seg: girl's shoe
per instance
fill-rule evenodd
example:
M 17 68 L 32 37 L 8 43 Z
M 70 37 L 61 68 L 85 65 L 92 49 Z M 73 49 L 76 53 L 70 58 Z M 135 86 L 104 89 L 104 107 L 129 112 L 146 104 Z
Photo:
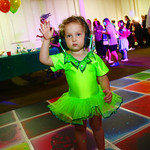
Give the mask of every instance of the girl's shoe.
M 128 61 L 128 58 L 124 58 L 126 59 L 121 59 L 121 62 L 125 62 Z
M 116 62 L 111 65 L 109 66 L 112 67 L 119 66 L 119 62 Z
M 110 64 L 115 62 L 114 61 L 108 60 L 109 65 Z
M 105 57 L 106 61 L 108 61 L 108 56 Z

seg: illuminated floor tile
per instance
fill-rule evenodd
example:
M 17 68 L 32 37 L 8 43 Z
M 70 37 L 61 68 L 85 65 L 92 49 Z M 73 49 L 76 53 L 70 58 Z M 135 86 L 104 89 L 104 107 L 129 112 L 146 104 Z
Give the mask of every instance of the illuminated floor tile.
M 117 90 L 119 88 L 114 87 L 110 87 L 110 90 L 113 91 Z
M 120 78 L 122 79 L 115 80 L 110 82 L 110 85 L 115 87 L 122 88 L 135 83 L 140 82 L 138 80 L 134 80 L 126 78 Z
M 53 130 L 55 130 L 61 127 L 66 125 L 65 123 L 59 120 L 53 115 L 49 113 L 49 114 L 44 115 L 30 119 L 22 122 L 22 124 L 26 133 L 28 137 L 29 138 L 30 138 L 43 134 L 47 132 L 49 132 Z
M 150 79 L 145 80 L 148 81 L 150 81 Z
M 48 100 L 51 104 L 52 103 L 58 100 L 60 98 L 58 97 Z
M 137 133 L 131 136 L 120 142 L 116 144 L 116 146 L 123 150 L 149 150 L 150 148 L 150 126 Z
M 146 72 L 141 72 L 139 73 L 138 73 L 128 76 L 130 78 L 141 80 L 146 80 L 150 78 L 150 73 Z
M 150 72 L 150 69 L 146 70 L 142 72 Z
M 14 145 L 25 141 L 21 131 L 18 125 L 16 124 L 15 124 L 1 128 L 0 129 L 0 149 L 8 147 L 12 145 Z
M 0 114 L 0 126 L 8 124 L 16 121 L 12 112 L 8 112 L 6 113 Z
M 111 118 L 103 119 L 103 125 L 105 136 L 106 139 L 111 142 L 115 141 L 124 136 L 141 127 L 149 123 L 150 121 L 150 119 L 145 118 L 135 114 L 129 112 L 121 109 L 119 109 L 116 114 L 114 114 L 110 117 Z
M 122 105 L 122 107 L 133 111 L 139 113 L 143 115 L 145 115 L 149 117 L 150 117 L 150 96 L 148 95 L 145 96 L 140 98 L 134 101 L 127 104 Z
M 130 86 L 123 88 L 126 89 L 139 92 L 143 93 L 148 94 L 150 93 L 150 82 L 146 81 L 142 81 L 138 83 L 133 84 L 135 85 L 130 85 Z
M 30 117 L 44 113 L 49 111 L 48 106 L 47 108 L 48 104 L 47 102 L 42 102 L 44 103 L 39 103 L 32 105 L 17 109 L 15 111 L 19 119 L 22 120 Z
M 23 143 L 13 146 L 10 148 L 4 149 L 7 150 L 31 150 L 28 144 L 26 143 Z
M 119 95 L 123 98 L 123 104 L 131 101 L 140 97 L 144 95 L 144 94 L 137 93 L 135 92 L 129 91 L 122 89 L 120 89 L 113 92 Z
M 69 126 L 58 130 L 55 132 L 53 132 L 44 136 L 38 138 L 32 141 L 32 143 L 35 149 L 38 150 L 48 150 L 52 149 L 56 150 L 58 149 L 69 150 L 77 147 L 76 144 L 74 133 L 74 128 L 73 126 Z M 96 145 L 93 137 L 93 134 L 87 130 L 87 144 L 88 150 L 92 150 L 96 149 Z

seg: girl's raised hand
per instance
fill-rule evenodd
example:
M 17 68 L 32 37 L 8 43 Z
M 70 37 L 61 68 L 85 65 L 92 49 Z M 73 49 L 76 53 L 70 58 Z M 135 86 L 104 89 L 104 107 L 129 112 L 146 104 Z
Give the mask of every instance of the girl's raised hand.
M 54 32 L 54 28 L 51 28 L 50 30 L 50 22 L 49 21 L 47 22 L 43 23 L 45 24 L 40 24 L 40 28 L 41 27 L 39 30 L 42 34 L 44 38 L 44 39 L 48 40 L 52 37 Z

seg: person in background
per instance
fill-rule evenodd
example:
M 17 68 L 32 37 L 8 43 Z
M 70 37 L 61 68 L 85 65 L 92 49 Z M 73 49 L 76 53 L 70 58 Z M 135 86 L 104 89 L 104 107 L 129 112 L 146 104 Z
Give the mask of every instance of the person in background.
M 133 31 L 135 34 L 135 35 L 138 45 L 138 46 L 136 47 L 141 48 L 144 46 L 143 38 L 143 35 L 142 28 L 140 23 L 134 19 L 132 20 L 133 24 Z
M 150 34 L 150 6 L 147 14 L 146 25 L 147 30 L 148 28 L 148 33 Z
M 95 50 L 95 42 L 93 36 L 92 24 L 90 19 L 86 19 L 86 22 L 89 28 L 91 36 L 90 38 L 92 38 L 92 44 L 90 48 L 88 48 L 88 51 L 93 50 Z
M 129 42 L 128 43 L 127 37 L 131 34 L 129 30 L 128 29 L 124 27 L 124 23 L 123 20 L 119 20 L 118 23 L 119 31 L 117 32 L 119 35 L 119 51 L 121 52 L 122 56 L 122 57 L 121 61 L 124 62 L 128 61 L 128 57 L 127 54 Z
M 95 43 L 97 54 L 102 57 L 105 57 L 106 53 L 106 51 L 103 45 L 102 33 L 103 27 L 100 23 L 98 19 L 97 21 L 97 18 L 95 18 L 93 24 L 93 34 L 95 38 Z
M 106 32 L 102 31 L 103 34 L 107 34 L 108 38 L 109 47 L 108 45 L 111 54 L 113 57 L 114 62 L 111 66 L 110 64 L 111 67 L 119 66 L 118 57 L 118 55 L 116 51 L 117 51 L 117 44 L 118 44 L 116 36 L 116 31 L 113 25 L 111 24 L 109 19 L 107 18 L 106 17 L 103 21 L 104 26 L 106 26 Z
M 133 25 L 131 21 L 128 16 L 125 16 L 124 18 L 126 22 L 126 27 L 131 33 L 127 38 L 129 42 L 129 50 L 134 50 L 135 48 L 135 43 L 132 32 L 132 27 Z
M 59 41 L 59 35 L 57 31 L 55 29 L 52 37 L 50 40 L 50 47 L 53 48 L 57 49 L 58 52 L 62 52 Z
M 150 45 L 149 41 L 150 42 L 148 31 L 148 29 L 146 27 L 146 21 L 147 15 L 143 15 L 141 16 L 142 20 L 142 24 L 141 22 L 143 36 L 143 41 L 145 41 L 144 46 L 145 47 L 149 47 Z
M 52 38 L 50 40 L 50 48 L 49 46 L 50 50 L 50 54 L 53 55 L 57 54 L 61 52 L 63 52 L 63 51 L 60 46 L 59 39 L 59 35 L 57 31 L 55 30 L 54 30 Z M 63 75 L 63 71 L 61 70 L 59 70 L 57 71 L 53 73 L 52 73 L 51 78 L 54 79 L 55 79 Z M 49 70 L 48 68 L 48 72 L 46 73 L 51 73 L 52 72 L 50 68 Z M 50 29 L 51 30 L 52 30 L 51 26 Z
M 106 50 L 106 54 L 105 58 L 108 63 L 111 64 L 115 62 L 111 60 L 111 54 L 109 48 L 109 46 L 107 34 L 102 34 L 103 40 L 103 44 Z M 106 32 L 106 26 L 104 26 L 105 28 L 104 27 L 103 32 Z
M 91 33 L 92 35 L 92 24 L 90 19 L 86 19 L 86 23 L 87 23 Z
M 115 24 L 115 20 L 111 20 L 111 22 L 114 26 L 116 28 Z
M 92 51 L 88 52 L 86 49 L 89 47 L 90 43 L 89 36 L 90 38 L 90 31 L 86 22 L 84 18 L 80 16 L 71 16 L 63 21 L 61 25 L 59 25 L 60 33 L 61 40 L 65 50 L 71 50 L 70 54 L 65 52 L 54 55 L 49 55 L 49 47 L 50 39 L 53 35 L 54 29 L 50 30 L 49 27 L 50 23 L 42 25 L 40 30 L 44 37 L 39 56 L 40 62 L 51 67 L 52 70 L 54 71 L 62 69 L 65 71 L 66 78 L 69 86 L 69 91 L 65 93 L 56 101 L 48 105 L 50 110 L 56 117 L 65 122 L 74 125 L 75 131 L 76 142 L 79 150 L 87 150 L 87 142 L 86 133 L 87 123 L 87 119 L 89 119 L 90 126 L 93 132 L 94 136 L 97 146 L 98 150 L 105 150 L 104 132 L 102 126 L 102 117 L 108 117 L 119 108 L 122 102 L 122 98 L 118 95 L 110 91 L 110 87 L 109 82 L 107 75 L 106 75 L 109 69 L 107 67 L 100 57 Z

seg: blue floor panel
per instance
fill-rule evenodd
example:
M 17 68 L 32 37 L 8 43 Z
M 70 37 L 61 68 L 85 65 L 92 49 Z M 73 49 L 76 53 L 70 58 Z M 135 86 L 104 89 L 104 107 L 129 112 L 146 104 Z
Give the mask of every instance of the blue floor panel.
M 122 137 L 126 135 L 127 134 L 132 133 L 130 132 L 134 131 L 142 126 L 143 126 L 149 123 L 150 121 L 150 119 L 145 118 L 140 116 L 124 110 L 123 109 L 119 109 L 116 114 L 113 115 L 109 118 L 103 120 L 103 125 L 105 136 L 105 137 L 108 141 L 113 142 Z
M 131 101 L 135 99 L 139 98 L 145 94 L 142 94 L 134 92 L 121 89 L 114 91 L 113 92 L 119 95 L 123 98 L 123 104 Z
M 110 85 L 118 88 L 122 88 L 130 85 L 135 83 L 139 82 L 139 80 L 135 80 L 126 78 L 120 78 L 122 79 L 118 79 L 110 82 Z

